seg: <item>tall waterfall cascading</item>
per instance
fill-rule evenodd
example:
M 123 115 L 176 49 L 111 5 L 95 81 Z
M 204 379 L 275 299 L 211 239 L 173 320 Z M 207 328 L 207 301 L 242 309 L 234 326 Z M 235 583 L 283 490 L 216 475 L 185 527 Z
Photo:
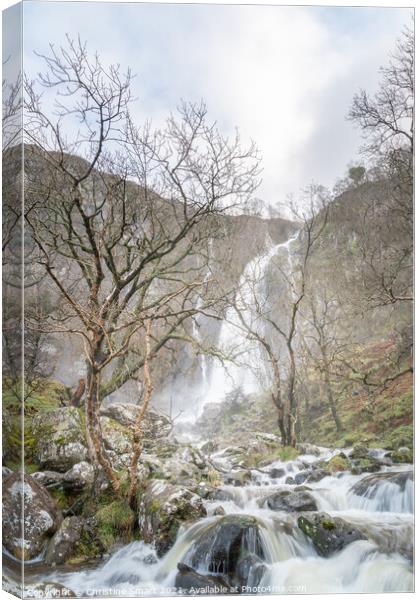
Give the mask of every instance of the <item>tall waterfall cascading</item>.
M 220 330 L 218 345 L 221 352 L 233 360 L 222 360 L 214 359 L 211 366 L 207 392 L 204 397 L 203 404 L 222 401 L 227 393 L 237 388 L 241 388 L 244 394 L 259 392 L 263 386 L 264 372 L 264 359 L 256 343 L 250 340 L 234 306 L 230 306 L 227 311 Z M 266 244 L 268 248 L 265 253 L 254 258 L 246 265 L 239 281 L 235 302 L 246 324 L 258 327 L 262 326 L 251 307 L 257 299 L 263 306 L 267 300 L 264 288 L 265 280 L 271 261 L 283 251 L 286 256 L 286 261 L 289 272 L 293 269 L 291 246 L 298 236 L 299 231 L 285 242 L 275 245 Z

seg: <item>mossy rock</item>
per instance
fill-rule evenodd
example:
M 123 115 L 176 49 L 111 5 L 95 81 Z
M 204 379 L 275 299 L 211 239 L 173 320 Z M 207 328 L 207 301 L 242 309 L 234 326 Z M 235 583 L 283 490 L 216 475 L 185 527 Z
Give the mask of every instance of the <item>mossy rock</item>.
M 355 541 L 367 539 L 364 533 L 351 523 L 338 517 L 332 517 L 325 513 L 315 513 L 312 515 L 299 516 L 298 521 L 298 527 L 312 542 L 319 555 L 324 557 L 328 557 L 341 550 L 349 544 Z
M 367 447 L 363 445 L 359 444 L 356 444 L 353 449 L 349 456 L 350 456 L 351 459 L 361 459 L 365 458 L 369 456 L 369 451 Z
M 78 463 L 88 458 L 84 415 L 82 410 L 74 407 L 62 407 L 34 417 L 30 425 L 33 438 L 33 455 L 37 463 L 42 467 L 54 471 L 65 472 Z
M 373 473 L 377 472 L 381 470 L 381 463 L 373 457 L 367 457 L 352 461 L 352 466 L 351 470 L 352 474 Z
M 196 521 L 206 516 L 206 511 L 201 497 L 194 493 L 190 489 L 161 480 L 151 480 L 143 494 L 139 498 L 139 513 L 138 518 L 141 537 L 147 543 L 154 543 L 159 557 L 165 554 L 175 542 L 180 527 L 184 524 Z
M 391 453 L 390 457 L 393 462 L 398 464 L 402 464 L 406 463 L 413 464 L 413 450 L 407 447 L 403 447 L 396 450 Z
M 332 457 L 327 464 L 327 470 L 331 473 L 347 471 L 351 470 L 351 463 L 349 459 L 343 454 L 339 454 Z

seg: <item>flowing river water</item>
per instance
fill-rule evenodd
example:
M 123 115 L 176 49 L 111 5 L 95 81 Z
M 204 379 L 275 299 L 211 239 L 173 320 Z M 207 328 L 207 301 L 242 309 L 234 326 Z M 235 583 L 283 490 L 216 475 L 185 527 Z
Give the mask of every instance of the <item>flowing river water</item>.
M 356 592 L 403 592 L 413 590 L 412 548 L 413 538 L 413 481 L 408 472 L 412 470 L 412 465 L 381 466 L 381 473 L 404 473 L 406 477 L 400 486 L 385 475 L 361 495 L 354 493 L 354 486 L 370 474 L 355 475 L 345 472 L 324 477 L 319 481 L 308 484 L 319 511 L 325 512 L 332 518 L 341 517 L 365 533 L 367 539 L 354 541 L 327 557 L 320 556 L 312 542 L 297 526 L 297 517 L 302 514 L 270 510 L 262 499 L 275 491 L 294 490 L 296 483 L 286 483 L 286 479 L 304 472 L 312 462 L 330 459 L 338 450 L 319 449 L 319 456 L 306 454 L 293 461 L 283 462 L 277 461 L 264 468 L 264 472 L 252 470 L 252 479 L 244 485 L 225 485 L 220 488 L 225 494 L 226 500 L 206 501 L 207 517 L 179 531 L 176 542 L 166 555 L 157 559 L 153 547 L 137 540 L 117 550 L 102 564 L 93 568 L 76 567 L 74 572 L 55 570 L 43 571 L 29 578 L 32 584 L 49 581 L 65 586 L 77 595 L 130 596 L 175 595 L 181 592 L 175 585 L 178 563 L 193 565 L 196 572 L 206 575 L 223 574 L 225 565 L 215 564 L 211 543 L 208 550 L 197 557 L 196 551 L 202 540 L 209 536 L 217 523 L 225 521 L 231 515 L 252 517 L 256 525 L 257 534 L 249 534 L 243 538 L 244 550 L 254 552 L 257 544 L 261 546 L 264 568 L 257 584 L 250 568 L 247 584 L 237 591 L 244 594 Z M 227 450 L 212 454 L 212 459 L 220 468 L 236 469 Z M 197 594 L 218 592 L 218 589 L 190 589 Z M 376 450 L 371 453 L 382 458 L 384 451 Z M 213 515 L 222 509 L 226 516 Z M 273 478 L 273 469 L 277 469 L 279 477 Z

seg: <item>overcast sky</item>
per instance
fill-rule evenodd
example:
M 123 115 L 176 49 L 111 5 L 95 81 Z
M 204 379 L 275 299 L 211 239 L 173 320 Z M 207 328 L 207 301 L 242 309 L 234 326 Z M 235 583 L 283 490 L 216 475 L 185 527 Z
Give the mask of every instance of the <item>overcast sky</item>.
M 25 70 L 34 76 L 41 64 L 32 51 L 46 52 L 48 43 L 61 44 L 66 33 L 86 40 L 90 50 L 99 52 L 105 61 L 130 66 L 137 75 L 134 84 L 137 101 L 134 110 L 139 120 L 151 117 L 157 126 L 181 99 L 206 101 L 210 115 L 225 133 L 238 127 L 244 139 L 254 138 L 263 156 L 263 183 L 257 194 L 268 204 L 283 201 L 289 193 L 298 194 L 300 189 L 312 181 L 328 185 L 344 174 L 350 161 L 356 159 L 360 140 L 359 134 L 345 118 L 354 92 L 361 88 L 375 90 L 378 79 L 378 67 L 385 63 L 403 26 L 410 23 L 409 9 L 195 5 L 161 5 L 25 2 L 24 7 L 25 51 Z

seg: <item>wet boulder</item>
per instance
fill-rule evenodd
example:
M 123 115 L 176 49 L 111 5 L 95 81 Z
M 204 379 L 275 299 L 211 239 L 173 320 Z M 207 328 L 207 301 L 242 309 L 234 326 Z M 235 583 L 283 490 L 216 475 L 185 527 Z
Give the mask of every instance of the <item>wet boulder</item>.
M 365 457 L 367 458 L 353 459 L 352 462 L 352 466 L 351 470 L 352 474 L 374 473 L 380 471 L 382 467 L 381 462 L 377 459 L 370 456 Z
M 82 535 L 84 526 L 84 521 L 82 518 L 75 516 L 65 518 L 56 532 L 50 541 L 48 545 L 45 557 L 45 563 L 52 566 L 63 564 L 71 557 Z
M 325 513 L 315 513 L 298 517 L 298 525 L 300 529 L 312 542 L 319 555 L 327 557 L 341 550 L 349 544 L 358 540 L 366 540 L 367 538 L 365 534 L 353 524 L 339 517 L 332 517 Z
M 224 516 L 226 513 L 224 508 L 220 505 L 219 506 L 218 505 L 214 511 L 213 510 L 213 515 L 216 516 Z
M 305 482 L 311 483 L 320 481 L 322 479 L 330 475 L 329 471 L 325 470 L 327 469 L 318 468 L 310 472 L 308 476 L 305 480 Z M 295 478 L 295 479 L 298 484 L 296 477 Z
M 174 543 L 179 529 L 182 524 L 195 521 L 206 516 L 206 512 L 201 498 L 190 490 L 184 487 L 175 485 L 163 480 L 151 480 L 147 488 L 140 498 L 139 505 L 138 519 L 140 531 L 143 540 L 148 543 L 154 543 L 159 557 L 165 554 Z
M 266 506 L 270 509 L 275 511 L 294 512 L 315 511 L 318 509 L 315 501 L 311 494 L 306 491 L 289 491 L 287 490 L 274 493 L 267 497 L 263 498 L 260 502 L 260 506 Z
M 45 469 L 64 473 L 75 464 L 88 459 L 88 451 L 86 441 L 84 421 L 80 410 L 75 407 L 62 407 L 35 417 L 32 422 L 32 433 L 35 441 L 33 450 L 35 462 Z
M 265 563 L 257 556 L 251 553 L 247 555 L 238 562 L 236 573 L 237 584 L 240 590 L 245 587 L 253 588 L 258 586 L 267 570 Z
M 383 483 L 387 482 L 392 483 L 398 486 L 403 491 L 408 481 L 413 481 L 413 471 L 403 471 L 401 472 L 388 472 L 378 473 L 365 477 L 353 485 L 349 492 L 359 496 L 374 495 L 377 490 Z
M 263 562 L 265 558 L 258 520 L 254 517 L 246 515 L 227 515 L 220 518 L 201 531 L 184 557 L 184 562 L 194 569 L 201 569 L 205 568 L 206 572 L 224 576 L 232 587 L 243 580 L 246 567 L 243 563 L 241 571 L 240 564 L 243 559 L 251 553 Z M 252 568 L 249 566 L 248 572 Z
M 214 486 L 206 482 L 202 481 L 199 484 L 190 489 L 195 493 L 203 499 L 213 499 L 213 496 L 217 490 L 218 489 Z
M 231 593 L 231 585 L 220 575 L 201 574 L 191 567 L 182 563 L 177 564 L 178 572 L 175 581 L 175 587 L 180 591 L 193 595 L 212 595 L 216 594 L 221 595 Z
M 219 488 L 214 488 L 208 495 L 208 499 L 211 500 L 223 502 L 228 501 L 234 501 L 235 499 L 234 495 L 230 492 L 226 490 Z
M 297 486 L 294 488 L 294 492 L 301 492 L 308 491 L 312 491 L 313 488 L 310 487 L 305 485 L 299 485 L 301 486 Z
M 62 521 L 62 516 L 55 501 L 46 489 L 29 475 L 17 472 L 8 476 L 3 483 L 3 543 L 8 552 L 20 560 L 31 560 L 40 554 L 49 538 L 55 533 Z M 22 524 L 22 505 L 24 513 L 24 521 Z
M 274 467 L 270 469 L 268 475 L 269 473 L 270 478 L 275 479 L 277 479 L 283 477 L 286 473 L 285 469 L 283 468 L 278 467 Z
M 299 485 L 305 482 L 308 478 L 310 474 L 310 472 L 309 470 L 305 470 L 297 473 L 294 477 L 294 483 L 298 485 Z
M 224 476 L 224 480 L 226 484 L 235 486 L 240 487 L 245 485 L 251 481 L 252 477 L 251 472 L 247 470 L 236 470 L 238 471 L 233 471 L 229 473 Z

